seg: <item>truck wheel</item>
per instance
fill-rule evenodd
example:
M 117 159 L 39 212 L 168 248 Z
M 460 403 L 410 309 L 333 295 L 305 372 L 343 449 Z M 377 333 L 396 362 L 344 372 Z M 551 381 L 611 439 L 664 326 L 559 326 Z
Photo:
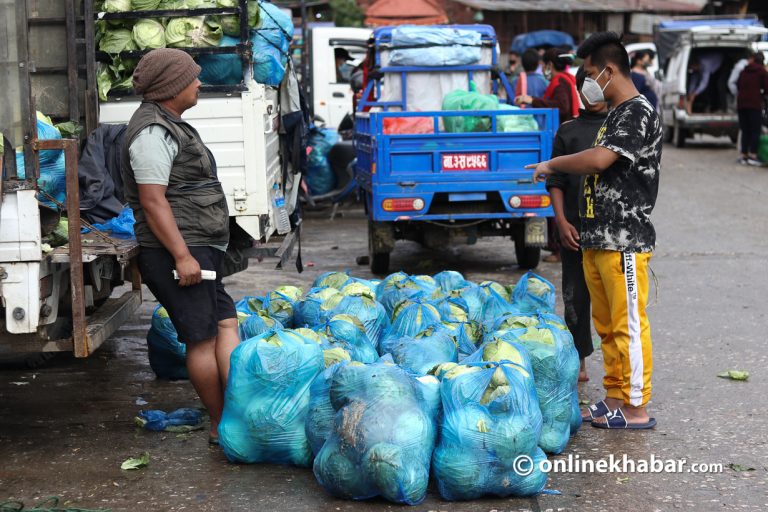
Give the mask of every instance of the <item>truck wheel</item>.
M 523 241 L 515 241 L 515 252 L 518 265 L 525 270 L 530 270 L 536 268 L 540 262 L 541 254 L 541 249 L 537 247 L 526 247 Z
M 673 144 L 678 148 L 683 148 L 685 145 L 685 141 L 687 134 L 685 130 L 676 122 L 675 122 L 673 130 Z

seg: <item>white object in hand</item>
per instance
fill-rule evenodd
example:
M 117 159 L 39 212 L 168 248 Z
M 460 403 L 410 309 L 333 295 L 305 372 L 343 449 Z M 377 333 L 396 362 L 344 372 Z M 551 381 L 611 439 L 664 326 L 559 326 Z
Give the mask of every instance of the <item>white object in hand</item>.
M 201 274 L 202 280 L 216 280 L 217 274 L 216 276 L 216 271 L 208 270 L 201 270 Z M 180 278 L 178 273 L 174 268 L 173 272 L 172 270 L 174 279 L 179 280 Z

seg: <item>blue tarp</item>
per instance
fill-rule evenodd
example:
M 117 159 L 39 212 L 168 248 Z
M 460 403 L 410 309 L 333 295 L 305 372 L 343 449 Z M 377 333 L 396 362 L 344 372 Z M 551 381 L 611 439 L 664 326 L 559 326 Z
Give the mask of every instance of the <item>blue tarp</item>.
M 575 41 L 571 35 L 564 32 L 553 30 L 541 30 L 532 32 L 520 34 L 514 38 L 510 47 L 510 51 L 522 54 L 526 49 L 544 46 L 550 46 L 554 47 L 565 46 L 572 48 L 576 47 Z

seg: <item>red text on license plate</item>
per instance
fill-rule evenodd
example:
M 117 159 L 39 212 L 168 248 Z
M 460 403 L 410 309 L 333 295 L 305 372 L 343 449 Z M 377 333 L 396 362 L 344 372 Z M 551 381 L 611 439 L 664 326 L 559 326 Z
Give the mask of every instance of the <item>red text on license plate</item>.
M 489 170 L 488 157 L 488 153 L 442 153 L 441 156 L 442 171 L 485 171 Z

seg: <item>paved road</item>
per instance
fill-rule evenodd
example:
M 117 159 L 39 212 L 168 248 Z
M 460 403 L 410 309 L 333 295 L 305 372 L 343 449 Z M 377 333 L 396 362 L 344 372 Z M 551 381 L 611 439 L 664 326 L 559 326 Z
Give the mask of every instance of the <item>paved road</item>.
M 572 473 L 552 475 L 547 488 L 563 493 L 530 499 L 492 499 L 456 504 L 441 501 L 435 493 L 413 510 L 478 511 L 501 510 L 767 510 L 768 416 L 765 412 L 768 310 L 765 293 L 768 288 L 768 170 L 736 166 L 736 153 L 730 146 L 698 142 L 681 151 L 665 147 L 660 197 L 653 217 L 659 234 L 658 252 L 651 263 L 658 282 L 650 312 L 655 350 L 654 397 L 650 406 L 659 424 L 654 432 L 603 432 L 586 426 L 573 439 L 562 459 L 570 454 L 592 461 L 625 454 L 634 459 L 684 459 L 691 463 L 721 463 L 727 468 L 719 474 L 618 474 Z M 41 371 L 0 371 L 0 498 L 22 499 L 29 505 L 44 496 L 59 495 L 71 506 L 125 510 L 311 510 L 315 511 L 384 510 L 399 508 L 382 501 L 355 503 L 330 498 L 316 483 L 310 471 L 290 467 L 229 465 L 219 451 L 207 446 L 203 432 L 183 436 L 142 432 L 131 421 L 138 408 L 168 409 L 199 405 L 189 384 L 156 381 L 147 364 L 144 338 L 154 303 L 148 300 L 141 309 L 92 359 L 82 361 L 60 358 Z M 347 211 L 342 219 L 313 218 L 306 222 L 303 260 L 315 264 L 303 274 L 273 272 L 271 265 L 257 263 L 227 283 L 232 296 L 264 292 L 280 284 L 297 284 L 306 287 L 322 271 L 344 269 L 368 277 L 367 268 L 355 265 L 355 257 L 366 252 L 365 221 L 360 212 Z M 455 252 L 433 253 L 408 243 L 398 247 L 392 266 L 413 273 L 430 273 L 445 269 L 458 269 L 474 280 L 493 279 L 510 283 L 519 278 L 510 241 L 488 240 Z M 581 389 L 583 398 L 599 399 L 600 353 L 588 361 L 593 380 Z M 122 460 L 146 451 L 152 455 L 149 468 L 134 473 L 119 470 Z M 752 374 L 749 382 L 731 382 L 715 376 L 726 369 L 746 369 Z M 539 272 L 559 283 L 559 267 L 544 263 Z M 728 469 L 729 463 L 756 469 L 750 472 Z

